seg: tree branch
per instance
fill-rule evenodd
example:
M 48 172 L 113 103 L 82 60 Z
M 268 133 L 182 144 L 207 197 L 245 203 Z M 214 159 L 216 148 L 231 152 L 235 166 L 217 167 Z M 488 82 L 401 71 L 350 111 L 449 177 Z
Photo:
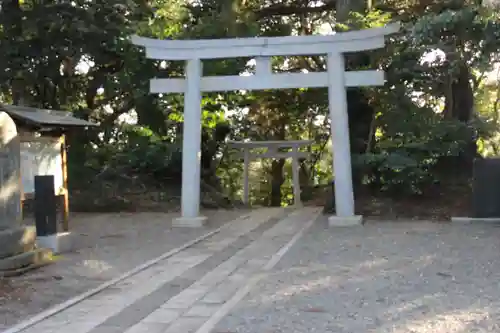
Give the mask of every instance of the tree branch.
M 317 6 L 313 7 L 282 4 L 273 5 L 262 9 L 255 12 L 254 14 L 257 19 L 261 19 L 273 16 L 284 16 L 304 14 L 321 13 L 326 11 L 330 11 L 335 9 L 336 4 L 336 0 L 332 0 L 321 6 Z

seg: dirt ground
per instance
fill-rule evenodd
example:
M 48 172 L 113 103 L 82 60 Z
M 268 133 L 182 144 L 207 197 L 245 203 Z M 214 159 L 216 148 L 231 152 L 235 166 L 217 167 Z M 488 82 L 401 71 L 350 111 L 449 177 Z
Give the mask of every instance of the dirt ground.
M 500 223 L 473 223 L 469 224 L 437 223 L 426 221 L 369 221 L 362 227 L 334 228 L 328 227 L 326 217 L 322 217 L 286 254 L 269 274 L 215 327 L 214 332 L 263 333 L 303 333 L 307 332 L 356 333 L 500 333 L 500 257 Z
M 0 331 L 4 330 L 20 321 L 93 288 L 130 270 L 139 265 L 187 242 L 201 236 L 227 222 L 247 213 L 247 210 L 205 210 L 204 215 L 209 217 L 209 225 L 204 228 L 171 228 L 171 220 L 178 215 L 174 213 L 119 213 L 97 214 L 72 214 L 70 228 L 74 238 L 75 250 L 57 257 L 55 263 L 22 276 L 8 279 L 0 279 Z
M 355 196 L 356 213 L 365 217 L 378 220 L 418 220 L 449 221 L 451 217 L 460 217 L 471 216 L 472 212 L 472 193 L 471 188 L 468 183 L 460 183 L 457 185 L 437 185 L 429 189 L 421 195 L 410 195 L 402 193 L 400 195 L 378 192 L 365 188 L 359 189 Z M 313 199 L 305 204 L 315 206 L 324 206 L 329 213 L 333 212 L 332 207 L 332 201 L 333 195 L 331 191 L 331 187 L 325 187 L 321 189 L 317 189 Z

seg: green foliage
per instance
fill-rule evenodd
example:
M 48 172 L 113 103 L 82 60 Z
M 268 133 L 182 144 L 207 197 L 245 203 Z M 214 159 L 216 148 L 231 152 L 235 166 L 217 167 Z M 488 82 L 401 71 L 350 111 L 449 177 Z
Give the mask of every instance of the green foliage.
M 383 26 L 396 16 L 404 22 L 402 32 L 390 37 L 385 49 L 356 56 L 348 55 L 348 69 L 353 70 L 382 67 L 387 73 L 385 87 L 378 89 L 363 89 L 349 95 L 349 115 L 356 173 L 365 186 L 389 193 L 425 194 L 426 188 L 442 178 L 438 170 L 442 160 L 461 155 L 475 132 L 480 152 L 485 156 L 497 155 L 500 150 L 498 127 L 498 89 L 482 83 L 484 73 L 492 68 L 499 55 L 500 23 L 498 12 L 469 1 L 428 1 L 424 7 L 409 1 L 389 0 L 378 1 L 370 11 L 352 11 L 344 25 L 338 23 L 331 3 L 299 0 L 203 0 L 187 2 L 182 0 L 124 1 L 26 1 L 4 1 L 0 13 L 0 45 L 4 51 L 0 56 L 0 98 L 7 102 L 22 98 L 26 104 L 73 111 L 78 116 L 98 121 L 102 127 L 70 135 L 70 178 L 73 188 L 85 189 L 87 183 L 96 177 L 94 183 L 159 188 L 180 186 L 183 108 L 183 96 L 174 94 L 157 96 L 149 93 L 149 80 L 154 77 L 183 76 L 183 64 L 179 62 L 162 62 L 145 59 L 143 51 L 130 44 L 129 36 L 133 34 L 163 39 L 211 38 L 302 35 L 317 33 L 328 26 L 338 31 Z M 275 140 L 312 139 L 312 159 L 302 162 L 301 179 L 304 188 L 330 183 L 333 176 L 326 89 L 299 89 L 293 90 L 204 94 L 202 102 L 202 145 L 203 181 L 233 199 L 241 197 L 242 163 L 229 156 L 224 143 L 225 139 Z M 251 196 L 254 202 L 267 204 L 273 202 L 291 203 L 290 165 L 286 162 L 280 172 L 272 172 L 272 161 L 264 161 L 253 168 L 254 189 Z M 464 69 L 470 76 L 460 88 L 473 93 L 478 115 L 463 122 L 441 112 L 454 96 L 460 93 L 454 85 Z M 273 69 L 280 72 L 323 71 L 326 67 L 323 57 L 283 57 L 273 57 Z M 247 64 L 248 59 L 225 59 L 204 62 L 204 75 L 236 75 L 252 68 Z M 423 63 L 422 55 L 439 48 L 444 56 Z M 275 191 L 272 184 L 282 184 L 281 193 Z M 123 121 L 124 116 L 135 119 L 128 124 Z
M 403 136 L 396 138 L 384 137 L 380 138 L 377 151 L 357 156 L 354 161 L 354 165 L 364 170 L 364 183 L 385 192 L 389 192 L 393 194 L 422 194 L 429 186 L 438 182 L 440 176 L 436 171 L 437 164 L 445 157 L 458 156 L 465 145 L 465 136 L 466 130 L 463 124 L 454 121 L 423 125 L 418 130 L 419 134 L 408 132 L 408 137 Z
M 439 174 L 436 170 L 437 164 L 445 158 L 459 156 L 465 147 L 470 130 L 465 124 L 455 120 L 443 120 L 432 108 L 420 107 L 408 98 L 402 98 L 396 94 L 389 94 L 385 97 L 384 109 L 376 120 L 379 126 L 376 135 L 376 144 L 374 149 L 370 152 L 356 157 L 353 164 L 364 172 L 364 183 L 385 192 L 404 194 L 422 194 L 428 186 L 439 181 Z
M 500 109 L 499 111 L 500 103 L 500 85 L 498 82 L 493 84 L 490 83 L 481 85 L 477 91 L 475 99 L 476 103 L 475 107 L 478 113 L 474 123 L 478 133 L 478 150 L 482 157 L 496 157 L 500 156 Z
M 173 143 L 165 142 L 165 138 L 160 137 L 153 133 L 150 129 L 137 126 L 123 126 L 115 142 L 101 145 L 98 149 L 89 154 L 86 165 L 89 169 L 94 170 L 95 176 L 99 177 L 100 181 L 115 182 L 125 183 L 132 179 L 134 179 L 142 185 L 158 187 L 175 184 L 179 184 L 181 171 L 181 146 L 177 143 Z

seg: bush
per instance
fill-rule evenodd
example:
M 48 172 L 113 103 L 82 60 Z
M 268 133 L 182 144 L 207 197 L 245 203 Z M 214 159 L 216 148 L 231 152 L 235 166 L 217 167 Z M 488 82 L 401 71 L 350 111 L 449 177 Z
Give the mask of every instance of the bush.
M 437 115 L 427 115 L 428 121 L 412 121 L 411 116 L 404 121 L 400 119 L 393 119 L 386 128 L 378 132 L 376 146 L 371 152 L 353 157 L 353 166 L 356 173 L 361 174 L 362 183 L 378 190 L 395 194 L 422 194 L 428 186 L 439 182 L 439 175 L 436 171 L 436 166 L 444 157 L 458 156 L 470 140 L 470 129 L 462 123 L 452 120 L 448 121 L 439 119 Z

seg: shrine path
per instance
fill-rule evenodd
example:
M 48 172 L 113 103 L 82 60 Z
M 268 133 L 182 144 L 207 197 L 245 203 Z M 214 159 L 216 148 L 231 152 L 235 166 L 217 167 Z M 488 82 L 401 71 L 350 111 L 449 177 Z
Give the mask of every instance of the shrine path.
M 19 331 L 10 329 L 5 332 L 46 333 L 217 333 L 335 332 L 339 333 L 388 332 L 400 333 L 407 332 L 500 332 L 500 258 L 500 228 L 490 224 L 463 225 L 423 222 L 370 222 L 361 227 L 328 228 L 318 208 L 304 208 L 299 210 L 259 210 L 225 225 L 220 230 L 179 251 L 174 251 L 132 275 L 66 308 Z

